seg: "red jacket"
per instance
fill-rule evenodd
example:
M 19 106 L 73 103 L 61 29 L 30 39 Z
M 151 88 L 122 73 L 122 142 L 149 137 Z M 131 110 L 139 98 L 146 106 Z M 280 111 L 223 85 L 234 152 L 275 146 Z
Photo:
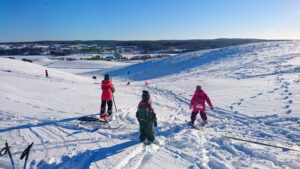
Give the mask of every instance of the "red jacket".
M 213 107 L 209 98 L 206 93 L 202 90 L 197 90 L 197 88 L 192 98 L 190 103 L 190 107 L 194 108 L 193 109 L 193 112 L 204 112 L 205 110 L 205 102 L 207 102 L 210 108 L 214 108 Z
M 112 100 L 112 92 L 114 92 L 114 88 L 112 82 L 109 80 L 103 80 L 101 86 L 102 91 L 103 89 L 102 94 L 102 95 L 101 99 L 105 101 L 109 101 Z

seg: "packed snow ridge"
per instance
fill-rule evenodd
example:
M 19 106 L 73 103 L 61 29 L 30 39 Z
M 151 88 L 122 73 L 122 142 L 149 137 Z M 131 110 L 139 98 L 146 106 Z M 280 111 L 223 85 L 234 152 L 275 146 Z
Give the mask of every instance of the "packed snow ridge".
M 53 61 L 41 56 L 35 58 L 34 64 L 0 57 L 0 146 L 4 147 L 6 140 L 9 145 L 13 159 L 19 168 L 23 167 L 24 160 L 19 160 L 20 155 L 29 144 L 34 142 L 28 161 L 28 168 L 54 169 L 59 168 L 190 168 L 300 168 L 300 58 L 300 41 L 280 41 L 249 44 L 218 49 L 193 52 L 162 59 L 158 59 L 136 63 L 129 63 L 81 61 Z M 106 129 L 98 128 L 97 124 L 84 126 L 78 124 L 77 117 L 99 114 L 101 93 L 100 84 L 104 73 L 111 73 L 116 91 L 114 96 L 117 108 L 114 112 L 114 120 L 122 126 L 117 129 Z M 141 98 L 142 89 L 150 92 L 153 106 L 158 118 L 158 126 L 155 130 L 156 141 L 148 147 L 139 142 L 138 122 L 135 117 L 136 108 Z M 186 123 L 190 118 L 191 111 L 188 106 L 196 86 L 200 84 L 209 96 L 215 108 L 214 111 L 207 110 L 209 124 L 199 130 L 192 129 Z M 0 156 L 0 168 L 10 167 L 10 161 L 8 155 Z M 49 78 L 45 78 L 45 70 L 48 70 Z M 249 142 L 232 139 L 228 137 L 238 138 Z M 90 78 L 97 74 L 98 80 Z M 196 125 L 201 122 L 198 115 Z M 150 85 L 143 85 L 146 80 Z M 261 143 L 266 145 L 254 144 L 253 142 Z M 129 80 L 131 85 L 126 85 Z

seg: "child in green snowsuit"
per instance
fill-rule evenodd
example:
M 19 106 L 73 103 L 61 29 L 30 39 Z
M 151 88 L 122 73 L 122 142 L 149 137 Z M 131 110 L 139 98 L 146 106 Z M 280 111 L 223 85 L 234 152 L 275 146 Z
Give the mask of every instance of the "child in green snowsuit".
M 153 109 L 151 105 L 150 99 L 150 95 L 148 91 L 144 90 L 142 94 L 142 101 L 139 103 L 138 108 L 136 113 L 136 117 L 139 122 L 140 130 L 140 141 L 144 142 L 146 139 L 150 142 L 154 141 L 154 135 L 153 126 L 156 127 L 157 127 L 157 119 Z

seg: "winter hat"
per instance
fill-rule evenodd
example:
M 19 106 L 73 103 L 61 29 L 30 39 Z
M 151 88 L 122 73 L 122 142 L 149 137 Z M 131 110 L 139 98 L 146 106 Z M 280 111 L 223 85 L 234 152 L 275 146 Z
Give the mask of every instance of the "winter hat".
M 199 85 L 197 85 L 196 88 L 198 90 L 202 90 L 202 87 Z
M 149 100 L 150 99 L 150 95 L 148 91 L 147 90 L 143 90 L 142 96 L 142 100 Z
M 109 80 L 110 78 L 109 79 L 109 74 L 105 74 L 104 76 L 104 80 Z

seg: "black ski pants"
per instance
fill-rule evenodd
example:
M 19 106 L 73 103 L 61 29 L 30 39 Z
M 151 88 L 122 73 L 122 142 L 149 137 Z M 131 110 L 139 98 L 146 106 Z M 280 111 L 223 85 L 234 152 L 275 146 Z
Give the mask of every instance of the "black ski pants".
M 102 100 L 101 104 L 101 108 L 100 115 L 104 115 L 102 114 L 106 113 L 106 103 L 108 107 L 108 112 L 107 110 L 108 115 L 111 115 L 112 113 L 112 100 L 107 101 L 103 100 Z

